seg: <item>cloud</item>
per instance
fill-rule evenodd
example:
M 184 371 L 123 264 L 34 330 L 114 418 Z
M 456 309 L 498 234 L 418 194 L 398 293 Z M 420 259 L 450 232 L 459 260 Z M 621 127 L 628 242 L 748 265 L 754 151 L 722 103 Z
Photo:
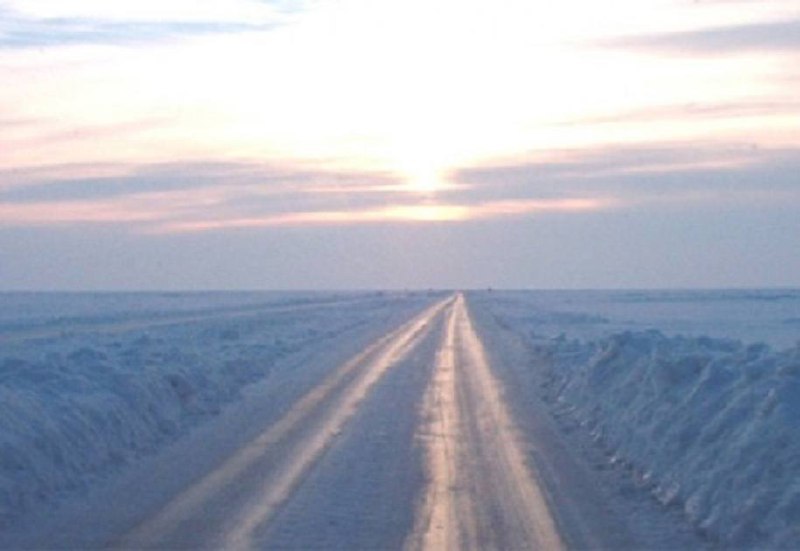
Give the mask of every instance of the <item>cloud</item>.
M 181 23 L 139 22 L 110 22 L 85 20 L 11 21 L 5 20 L 0 27 L 0 48 L 10 49 L 87 44 L 100 44 L 133 45 L 149 42 L 164 41 L 185 36 L 261 31 L 271 29 L 272 25 L 259 25 L 232 23 L 191 22 Z
M 566 212 L 577 213 L 605 209 L 617 205 L 616 201 L 605 199 L 545 199 L 520 201 L 490 201 L 471 204 L 432 203 L 428 204 L 394 204 L 372 209 L 337 211 L 308 211 L 247 218 L 236 218 L 168 223 L 151 229 L 156 233 L 191 233 L 218 230 L 291 226 L 347 226 L 369 224 L 404 223 L 443 223 L 515 217 L 539 213 Z
M 170 233 L 284 226 L 342 226 L 362 224 L 459 222 L 463 221 L 514 217 L 547 212 L 582 212 L 607 208 L 615 201 L 600 197 L 542 196 L 506 197 L 501 193 L 486 199 L 475 199 L 465 187 L 453 186 L 437 192 L 418 193 L 399 177 L 388 172 L 344 171 L 309 165 L 221 162 L 190 163 L 186 162 L 126 167 L 113 165 L 61 167 L 69 177 L 59 177 L 54 169 L 0 172 L 0 181 L 11 174 L 16 180 L 0 189 L 0 225 L 7 227 L 36 227 L 59 225 L 101 224 L 126 226 L 135 231 Z
M 712 207 L 728 204 L 771 203 L 800 200 L 800 187 L 795 176 L 800 170 L 800 149 L 764 150 L 750 144 L 718 146 L 685 143 L 645 147 L 609 147 L 585 150 L 567 150 L 532 159 L 520 159 L 514 162 L 479 165 L 455 171 L 451 178 L 468 187 L 470 196 L 477 201 L 500 194 L 509 199 L 529 197 L 535 195 L 557 197 L 605 196 L 623 199 L 629 204 L 704 204 Z
M 24 127 L 34 125 L 38 122 L 34 119 L 10 116 L 0 116 L 0 128 L 19 127 Z
M 110 200 L 122 205 L 128 202 L 146 203 L 148 198 L 159 199 L 162 193 L 185 198 L 184 204 L 193 205 L 197 196 L 216 196 L 215 209 L 223 207 L 239 214 L 257 212 L 291 210 L 326 205 L 348 204 L 354 206 L 374 205 L 386 200 L 409 195 L 401 180 L 388 172 L 335 170 L 310 164 L 238 162 L 183 162 L 125 166 L 110 164 L 45 167 L 38 169 L 0 171 L 0 203 L 7 206 L 45 204 L 75 204 L 97 201 L 107 206 Z
M 344 210 L 373 209 L 409 196 L 400 179 L 387 172 L 335 170 L 310 164 L 235 162 L 178 162 L 136 166 L 112 164 L 60 166 L 0 171 L 0 226 L 39 226 L 90 223 L 114 223 L 125 224 L 153 222 L 239 219 L 245 217 L 283 216 L 289 213 L 336 208 Z
M 54 144 L 73 143 L 78 140 L 94 143 L 115 139 L 122 135 L 131 136 L 156 131 L 168 126 L 170 119 L 166 117 L 150 117 L 129 121 L 120 121 L 103 124 L 82 124 L 65 127 L 60 123 L 51 124 L 35 119 L 18 119 L 16 123 L 12 119 L 10 124 L 5 124 L 0 118 L 0 131 L 9 129 L 13 132 L 5 132 L 6 136 L 0 135 L 0 143 L 4 142 L 18 146 L 27 146 L 39 149 L 48 145 Z M 22 131 L 14 136 L 14 130 Z
M 5 0 L 0 3 L 0 10 L 26 18 L 44 20 L 72 19 L 114 21 L 167 22 L 253 22 L 260 23 L 273 18 L 284 9 L 301 2 L 274 2 L 254 0 L 137 0 L 137 2 L 109 2 L 105 0 Z
M 0 181 L 12 173 L 17 179 L 0 190 L 0 225 L 11 227 L 93 224 L 120 225 L 136 232 L 177 233 L 284 227 L 342 226 L 388 224 L 460 223 L 492 219 L 509 219 L 548 213 L 575 214 L 648 205 L 676 206 L 701 205 L 712 207 L 800 201 L 800 189 L 794 177 L 800 170 L 800 149 L 764 150 L 749 144 L 736 145 L 668 143 L 649 147 L 624 147 L 553 151 L 534 158 L 464 167 L 449 175 L 455 185 L 430 193 L 415 192 L 399 176 L 388 172 L 336 170 L 312 164 L 236 162 L 167 163 L 124 167 L 113 165 L 62 167 L 63 178 L 54 169 L 0 172 Z
M 99 0 L 26 0 L 0 3 L 0 49 L 13 49 L 86 44 L 134 45 L 144 43 L 164 41 L 181 37 L 214 34 L 252 32 L 269 30 L 289 22 L 293 13 L 300 10 L 305 2 L 260 2 L 252 0 L 172 0 L 168 1 L 142 0 L 133 3 L 111 2 Z
M 695 102 L 673 105 L 657 105 L 628 110 L 601 116 L 585 116 L 577 120 L 554 123 L 558 125 L 592 125 L 646 123 L 677 120 L 702 120 L 796 116 L 800 115 L 800 100 L 792 98 L 778 98 L 772 99 L 754 98 L 737 101 L 717 102 Z
M 720 54 L 745 51 L 800 51 L 800 20 L 788 20 L 711 28 L 693 31 L 667 33 L 619 38 L 606 41 L 600 44 L 607 47 L 689 55 L 702 54 Z
M 740 165 L 753 156 L 753 147 L 749 145 L 734 145 L 729 147 L 705 146 L 698 144 L 668 144 L 659 145 L 586 148 L 558 150 L 535 154 L 533 159 L 520 159 L 505 163 L 488 163 L 455 171 L 451 178 L 457 182 L 467 184 L 483 183 L 498 180 L 507 181 L 528 180 L 541 177 L 552 179 L 592 178 L 599 176 L 617 176 L 633 173 L 639 174 L 683 171 L 709 165 Z

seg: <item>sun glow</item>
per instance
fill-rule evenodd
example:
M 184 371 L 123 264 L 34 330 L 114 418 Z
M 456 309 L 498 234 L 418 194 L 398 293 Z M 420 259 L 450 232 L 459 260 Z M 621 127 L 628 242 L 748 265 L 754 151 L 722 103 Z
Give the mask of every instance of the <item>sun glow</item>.
M 749 22 L 744 11 L 670 0 L 621 0 L 613 5 L 574 0 L 557 3 L 529 0 L 509 0 L 500 5 L 474 0 L 379 2 L 368 0 L 313 2 L 290 17 L 255 0 L 205 0 L 199 12 L 189 0 L 141 1 L 133 12 L 95 0 L 15 0 L 7 5 L 28 18 L 86 18 L 89 29 L 98 20 L 116 28 L 129 19 L 153 24 L 152 32 L 166 29 L 167 36 L 132 44 L 88 40 L 34 48 L 0 48 L 0 78 L 16 84 L 0 88 L 0 188 L 20 186 L 27 166 L 84 180 L 119 169 L 133 178 L 138 168 L 169 163 L 211 162 L 270 166 L 278 174 L 240 188 L 226 187 L 230 195 L 211 204 L 176 203 L 175 231 L 236 227 L 394 222 L 441 222 L 606 208 L 596 203 L 536 201 L 553 182 L 533 171 L 525 178 L 532 191 L 487 186 L 472 196 L 464 191 L 483 184 L 457 177 L 470 167 L 539 162 L 566 152 L 605 151 L 608 147 L 689 142 L 757 143 L 760 148 L 796 146 L 797 102 L 781 78 L 788 58 L 757 49 L 725 56 L 690 56 L 608 46 L 611 39 L 687 30 L 687 20 L 696 28 Z M 260 31 L 181 34 L 170 21 L 200 22 L 219 19 L 223 11 L 232 13 L 223 23 L 258 21 L 265 27 Z M 72 204 L 55 211 L 60 222 L 105 221 L 90 206 Z M 2 222 L 47 220 L 45 209 L 8 205 Z M 769 109 L 703 117 L 702 106 L 745 107 L 754 103 Z M 142 195 L 141 223 L 162 217 L 160 200 Z M 700 168 L 695 160 L 688 168 L 668 159 L 658 172 Z M 127 212 L 124 206 L 97 201 L 97 212 Z M 290 194 L 282 186 L 295 180 L 305 182 Z M 329 176 L 350 173 L 347 183 Z M 495 194 L 495 202 L 474 204 Z
M 441 171 L 433 168 L 411 169 L 403 173 L 407 182 L 406 189 L 410 192 L 425 195 L 432 195 L 447 188 L 448 184 L 444 180 Z
M 449 186 L 443 175 L 452 169 L 489 159 L 537 150 L 642 140 L 643 134 L 661 139 L 684 135 L 688 132 L 667 122 L 628 129 L 575 123 L 594 116 L 634 109 L 637 105 L 689 103 L 700 95 L 709 101 L 757 93 L 765 65 L 761 57 L 733 60 L 730 67 L 718 61 L 664 61 L 657 65 L 637 57 L 602 49 L 586 50 L 585 43 L 601 39 L 595 20 L 603 20 L 602 33 L 655 30 L 665 18 L 652 16 L 652 5 L 626 0 L 610 6 L 570 0 L 562 4 L 509 0 L 501 8 L 484 2 L 444 0 L 434 7 L 420 0 L 388 4 L 362 0 L 346 0 L 318 5 L 297 22 L 268 32 L 191 38 L 167 45 L 156 43 L 134 49 L 86 46 L 26 55 L 35 82 L 0 90 L 0 102 L 18 116 L 55 121 L 62 126 L 113 125 L 121 120 L 155 120 L 154 126 L 102 144 L 79 133 L 67 140 L 34 143 L 15 140 L 4 158 L 36 165 L 43 156 L 55 162 L 142 158 L 243 158 L 318 159 L 358 168 L 381 168 L 406 176 L 408 191 L 427 194 Z M 74 5 L 116 18 L 122 16 L 88 1 Z M 743 133 L 760 121 L 736 121 Z M 258 4 L 248 0 L 238 0 L 244 13 Z M 56 10 L 55 3 L 43 0 L 34 5 Z M 67 98 L 52 94 L 52 90 L 69 91 Z M 209 10 L 222 5 L 216 1 L 205 4 Z

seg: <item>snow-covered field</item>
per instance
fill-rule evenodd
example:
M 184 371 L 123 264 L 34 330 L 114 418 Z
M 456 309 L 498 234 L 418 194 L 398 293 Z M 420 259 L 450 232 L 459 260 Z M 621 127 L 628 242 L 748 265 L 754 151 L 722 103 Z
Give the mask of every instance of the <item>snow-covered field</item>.
M 46 508 L 86 491 L 93 485 L 168 444 L 219 413 L 224 406 L 238 397 L 245 385 L 271 377 L 286 389 L 281 395 L 289 403 L 304 389 L 319 381 L 320 373 L 298 368 L 292 359 L 304 350 L 319 348 L 333 351 L 344 341 L 358 342 L 358 336 L 376 334 L 435 300 L 427 294 L 375 293 L 348 294 L 246 293 L 90 294 L 0 293 L 0 535 L 31 511 Z M 276 412 L 285 405 L 275 400 Z
M 679 508 L 695 527 L 725 546 L 796 548 L 800 539 L 800 321 L 800 291 L 754 291 L 570 292 L 487 292 L 470 294 L 470 299 L 493 315 L 500 324 L 522 335 L 534 354 L 534 364 L 544 368 L 528 389 L 544 399 L 565 430 L 583 432 L 608 454 L 608 461 L 631 473 L 641 487 L 648 489 L 663 503 Z

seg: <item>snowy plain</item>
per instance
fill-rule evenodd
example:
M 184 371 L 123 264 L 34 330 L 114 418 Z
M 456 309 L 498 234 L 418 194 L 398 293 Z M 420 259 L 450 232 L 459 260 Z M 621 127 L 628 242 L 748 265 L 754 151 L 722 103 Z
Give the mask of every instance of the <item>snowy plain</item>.
M 530 365 L 520 368 L 531 373 L 523 390 L 511 389 L 518 401 L 529 401 L 533 395 L 543 400 L 564 431 L 578 434 L 573 441 L 590 440 L 611 467 L 630 476 L 636 488 L 649 492 L 662 504 L 679 512 L 714 546 L 752 548 L 797 548 L 800 537 L 800 341 L 800 292 L 795 290 L 751 290 L 747 291 L 490 292 L 472 293 L 468 297 L 499 324 L 520 336 L 530 349 Z
M 247 442 L 263 427 L 272 424 L 330 373 L 373 341 L 448 294 L 446 293 L 106 293 L 90 294 L 0 293 L 0 548 L 33 542 L 103 542 Z M 655 548 L 797 548 L 800 527 L 800 290 L 752 290 L 748 291 L 673 291 L 469 292 L 466 301 L 520 429 L 542 445 L 528 457 L 533 464 L 550 444 L 541 440 L 542 416 L 551 418 L 567 448 L 551 447 L 555 457 L 564 450 L 597 471 L 589 483 L 606 488 L 608 518 L 597 518 L 593 531 L 607 533 L 608 541 L 645 543 Z M 429 379 L 439 337 L 434 329 L 403 367 L 390 372 L 361 405 L 357 416 L 293 496 L 265 537 L 279 546 L 399 547 L 412 522 L 411 515 L 423 481 L 421 452 L 415 443 L 420 420 L 415 412 Z M 582 482 L 549 486 L 566 492 L 551 502 L 561 523 L 570 521 L 569 500 L 581 498 Z M 132 485 L 151 477 L 158 483 L 137 493 Z M 570 474 L 542 472 L 541 477 L 567 480 Z M 342 503 L 342 491 L 354 499 Z

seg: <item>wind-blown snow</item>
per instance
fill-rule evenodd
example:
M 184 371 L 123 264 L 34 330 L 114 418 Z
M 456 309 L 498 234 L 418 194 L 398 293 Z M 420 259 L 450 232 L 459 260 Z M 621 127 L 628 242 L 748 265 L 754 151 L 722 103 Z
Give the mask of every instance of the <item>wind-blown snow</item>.
M 585 427 L 610 454 L 613 462 L 623 463 L 664 503 L 681 507 L 695 526 L 727 546 L 762 547 L 796 547 L 800 537 L 800 344 L 778 351 L 763 343 L 745 344 L 736 339 L 667 335 L 656 329 L 614 332 L 608 328 L 623 323 L 602 315 L 591 304 L 572 302 L 569 310 L 553 308 L 552 296 L 547 300 L 521 293 L 515 296 L 483 297 L 501 322 L 523 334 L 531 344 L 536 364 L 544 368 L 541 393 L 559 417 L 567 417 Z M 787 310 L 797 312 L 800 295 L 786 292 L 772 302 L 776 328 Z M 762 301 L 764 294 L 731 294 L 727 300 Z M 729 318 L 722 327 L 740 328 L 753 320 Z M 719 299 L 718 295 L 704 296 L 698 293 L 693 304 Z M 737 305 L 724 304 L 720 310 L 729 314 Z M 642 326 L 641 320 L 628 320 L 628 325 Z M 709 328 L 709 333 L 721 334 L 719 326 Z M 614 293 L 604 297 L 613 303 Z M 675 327 L 675 319 L 664 325 Z
M 704 338 L 668 337 L 654 332 L 625 333 L 588 344 L 556 339 L 535 349 L 550 365 L 547 393 L 590 430 L 620 460 L 631 464 L 664 503 L 678 503 L 697 526 L 727 544 L 794 546 L 800 539 L 800 437 L 800 347 L 777 353 L 762 345 L 746 346 L 736 342 Z
M 26 512 L 90 488 L 93 482 L 123 468 L 143 454 L 149 454 L 175 439 L 237 397 L 245 385 L 271 375 L 274 369 L 286 369 L 281 360 L 313 344 L 326 343 L 331 347 L 338 337 L 403 311 L 415 311 L 430 301 L 429 297 L 373 294 L 340 296 L 299 296 L 291 295 L 227 296 L 179 296 L 180 308 L 158 310 L 164 299 L 146 295 L 108 295 L 103 299 L 117 305 L 113 308 L 96 304 L 92 297 L 51 295 L 3 296 L 4 302 L 29 302 L 37 315 L 20 315 L 24 322 L 14 321 L 6 309 L 6 330 L 0 350 L 0 533 Z M 133 320 L 140 324 L 143 319 L 160 322 L 153 326 L 130 329 L 126 322 Z M 46 328 L 46 336 L 35 338 L 24 336 L 32 329 Z M 48 314 L 47 303 L 54 301 L 68 306 Z M 75 322 L 94 329 L 76 333 L 69 331 Z M 188 311 L 201 317 L 194 321 L 181 321 Z M 179 320 L 173 325 L 160 325 L 172 316 Z M 22 337 L 7 329 L 17 326 Z M 145 301 L 149 308 L 135 307 Z

